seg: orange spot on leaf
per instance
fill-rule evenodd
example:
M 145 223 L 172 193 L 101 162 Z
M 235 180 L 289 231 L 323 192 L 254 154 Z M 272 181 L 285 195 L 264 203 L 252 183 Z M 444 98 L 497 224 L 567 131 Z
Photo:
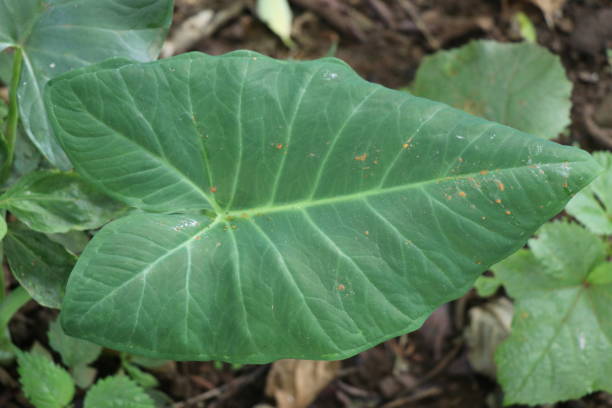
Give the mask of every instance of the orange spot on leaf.
M 367 153 L 363 153 L 362 155 L 358 155 L 353 158 L 357 161 L 365 161 L 367 157 Z
M 211 188 L 210 186 L 210 192 L 215 193 L 217 192 L 217 188 L 216 186 L 212 186 Z
M 457 194 L 461 197 L 466 197 L 467 195 L 465 192 L 461 191 Z

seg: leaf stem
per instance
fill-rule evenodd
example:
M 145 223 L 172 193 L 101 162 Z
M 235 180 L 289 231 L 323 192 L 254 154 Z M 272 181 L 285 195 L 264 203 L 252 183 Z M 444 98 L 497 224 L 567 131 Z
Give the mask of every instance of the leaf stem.
M 10 320 L 17 311 L 31 299 L 31 297 L 27 291 L 23 287 L 19 286 L 9 293 L 4 300 L 0 305 L 0 330 L 4 330 Z
M 14 51 L 11 84 L 10 83 L 9 106 L 9 110 L 7 122 L 7 127 L 5 135 L 6 139 L 6 159 L 2 167 L 2 170 L 0 176 L 0 181 L 4 182 L 10 174 L 12 168 L 14 153 L 17 128 L 19 117 L 18 96 L 17 98 L 18 89 L 21 73 L 23 58 L 23 51 L 21 47 L 15 46 Z

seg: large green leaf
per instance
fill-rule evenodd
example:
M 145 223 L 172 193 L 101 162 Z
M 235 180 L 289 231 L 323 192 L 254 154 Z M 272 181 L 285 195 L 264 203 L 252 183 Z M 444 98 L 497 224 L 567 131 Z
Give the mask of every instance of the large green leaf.
M 505 391 L 505 403 L 546 404 L 569 399 L 574 399 L 596 390 L 612 391 L 612 361 L 609 354 L 612 349 L 612 319 L 610 312 L 612 301 L 612 269 L 609 262 L 605 263 L 605 247 L 599 238 L 576 224 L 557 223 L 546 225 L 539 237 L 529 242 L 556 248 L 563 257 L 557 258 L 535 251 L 522 250 L 492 268 L 503 283 L 510 295 L 516 299 L 515 310 L 511 335 L 498 349 L 496 357 L 498 368 L 498 378 Z M 596 249 L 586 252 L 582 249 L 589 244 Z M 549 274 L 549 270 L 555 270 L 556 274 Z
M 365 82 L 340 60 L 328 59 L 309 62 L 282 62 L 249 52 L 237 52 L 219 57 L 191 54 L 147 64 L 106 64 L 53 80 L 47 93 L 47 104 L 59 139 L 80 174 L 115 197 L 143 210 L 178 214 L 136 213 L 106 225 L 86 248 L 70 278 L 63 305 L 62 324 L 69 334 L 133 353 L 165 358 L 261 362 L 282 358 L 341 359 L 396 335 L 417 329 L 436 307 L 463 294 L 484 269 L 521 247 L 540 224 L 561 210 L 569 197 L 596 176 L 599 168 L 586 152 L 548 142 L 436 103 Z
M 8 210 L 32 229 L 47 233 L 65 233 L 71 230 L 82 230 L 98 228 L 107 222 L 121 210 L 122 205 L 96 190 L 86 183 L 74 172 L 40 171 L 31 173 L 23 177 L 7 191 L 0 196 L 0 207 Z
M 44 234 L 33 231 L 21 225 L 12 223 L 4 240 L 4 250 L 13 275 L 38 303 L 44 306 L 55 308 L 59 308 L 64 294 L 67 280 L 75 261 L 75 257 L 67 252 L 61 245 L 51 241 Z
M 545 48 L 533 43 L 506 44 L 493 41 L 474 41 L 462 47 L 447 51 L 441 51 L 425 59 L 419 67 L 414 83 L 410 90 L 416 95 L 442 102 L 490 120 L 496 121 L 544 138 L 554 138 L 569 125 L 571 104 L 570 98 L 572 86 L 558 57 L 553 55 Z
M 612 153 L 608 152 L 595 152 L 594 157 L 605 170 L 602 174 L 593 181 L 589 186 L 572 198 L 568 204 L 566 209 L 568 213 L 575 217 L 588 228 L 595 233 L 599 234 L 612 235 Z
M 0 0 L 0 51 L 8 47 L 22 47 L 24 51 L 24 62 L 18 94 L 21 117 L 30 138 L 51 163 L 62 169 L 70 169 L 70 163 L 56 141 L 49 124 L 43 102 L 43 89 L 48 80 L 67 71 L 104 60 L 108 58 L 121 56 L 139 61 L 149 61 L 157 57 L 172 16 L 172 0 L 9 0 Z M 4 64 L 8 63 L 5 55 Z

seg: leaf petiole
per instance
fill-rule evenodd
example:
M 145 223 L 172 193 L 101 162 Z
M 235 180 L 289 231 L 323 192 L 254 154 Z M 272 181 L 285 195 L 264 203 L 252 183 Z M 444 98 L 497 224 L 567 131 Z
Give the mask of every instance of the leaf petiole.
M 15 46 L 14 51 L 12 73 L 9 98 L 9 110 L 5 135 L 6 151 L 6 159 L 2 166 L 2 169 L 0 175 L 0 181 L 5 181 L 8 177 L 12 168 L 17 128 L 19 117 L 18 97 L 17 97 L 19 81 L 20 80 L 23 58 L 23 51 L 21 47 Z

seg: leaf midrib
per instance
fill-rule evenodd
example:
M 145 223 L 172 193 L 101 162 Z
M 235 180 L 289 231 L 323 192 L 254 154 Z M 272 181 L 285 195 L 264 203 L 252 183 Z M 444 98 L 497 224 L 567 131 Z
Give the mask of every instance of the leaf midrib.
M 269 205 L 258 207 L 239 209 L 224 212 L 222 216 L 233 218 L 257 216 L 278 212 L 296 210 L 301 210 L 305 208 L 351 201 L 357 201 L 368 197 L 394 193 L 414 189 L 423 188 L 431 184 L 435 184 L 452 181 L 475 179 L 482 179 L 485 177 L 479 171 L 455 176 L 447 176 L 401 185 L 385 188 L 378 188 L 344 195 L 335 197 L 330 197 L 313 200 L 308 199 L 275 206 Z M 515 170 L 530 168 L 526 165 L 523 165 L 492 170 L 489 170 L 490 174 L 502 172 L 511 172 Z M 562 165 L 568 161 L 537 164 L 538 168 L 544 167 Z

